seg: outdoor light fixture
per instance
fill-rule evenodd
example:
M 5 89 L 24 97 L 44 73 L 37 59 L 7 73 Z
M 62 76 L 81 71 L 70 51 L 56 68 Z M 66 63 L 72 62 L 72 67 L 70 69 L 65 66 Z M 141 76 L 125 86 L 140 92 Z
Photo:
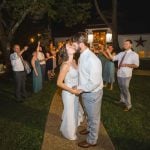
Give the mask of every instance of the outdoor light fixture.
M 88 33 L 88 43 L 92 44 L 91 43 L 93 42 L 94 36 L 92 32 Z
M 112 42 L 112 33 L 108 32 L 107 34 L 106 32 L 106 43 L 108 43 Z
M 39 37 L 42 35 L 39 33 L 36 35 Z
M 92 48 L 92 44 L 94 39 L 94 36 L 92 31 L 89 31 L 88 34 L 88 43 L 90 44 L 90 48 Z
M 33 43 L 35 41 L 34 38 L 30 38 L 30 42 Z

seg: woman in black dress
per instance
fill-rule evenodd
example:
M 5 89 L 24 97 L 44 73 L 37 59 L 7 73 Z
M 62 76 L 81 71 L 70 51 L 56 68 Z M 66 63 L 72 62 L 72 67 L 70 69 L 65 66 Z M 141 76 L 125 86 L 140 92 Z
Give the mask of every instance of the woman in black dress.
M 51 56 L 50 52 L 47 52 L 46 55 L 47 60 L 46 63 L 46 67 L 47 79 L 49 79 L 49 80 L 53 78 L 54 77 L 52 73 L 53 67 L 53 56 Z

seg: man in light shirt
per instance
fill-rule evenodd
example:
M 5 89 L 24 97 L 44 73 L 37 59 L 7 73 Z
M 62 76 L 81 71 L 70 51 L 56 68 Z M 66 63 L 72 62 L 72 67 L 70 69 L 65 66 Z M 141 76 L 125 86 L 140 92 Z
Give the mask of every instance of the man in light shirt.
M 108 50 L 107 53 L 108 53 L 110 58 L 114 61 L 118 61 L 118 68 L 117 75 L 118 83 L 120 90 L 120 101 L 116 103 L 121 103 L 125 104 L 125 106 L 124 111 L 128 111 L 130 110 L 132 106 L 131 102 L 131 98 L 129 88 L 130 81 L 132 76 L 132 73 L 133 69 L 139 67 L 139 57 L 137 53 L 132 50 L 132 41 L 130 40 L 129 40 L 124 41 L 123 49 L 124 47 L 124 52 L 121 52 L 114 56 L 113 57 Z
M 102 69 L 101 61 L 98 58 L 88 47 L 87 38 L 87 36 L 79 33 L 73 37 L 73 44 L 75 47 L 75 49 L 80 51 L 80 56 L 78 65 L 79 75 L 79 85 L 77 88 L 81 90 L 82 94 L 82 99 L 85 110 L 87 115 L 88 125 L 87 129 L 80 131 L 80 134 L 88 134 L 87 137 L 86 141 L 81 141 L 83 142 L 78 143 L 78 146 L 85 148 L 86 148 L 98 145 L 97 144 L 98 137 L 99 131 L 100 122 L 101 110 L 101 106 L 103 91 Z
M 17 102 L 21 102 L 23 101 L 22 96 L 25 98 L 27 97 L 26 87 L 25 86 L 26 74 L 23 62 L 22 54 L 29 48 L 26 46 L 22 49 L 24 50 L 20 50 L 20 46 L 17 44 L 16 43 L 13 47 L 14 53 L 13 52 L 10 56 L 10 59 L 11 63 L 14 76 L 15 82 L 15 90 L 16 100 Z

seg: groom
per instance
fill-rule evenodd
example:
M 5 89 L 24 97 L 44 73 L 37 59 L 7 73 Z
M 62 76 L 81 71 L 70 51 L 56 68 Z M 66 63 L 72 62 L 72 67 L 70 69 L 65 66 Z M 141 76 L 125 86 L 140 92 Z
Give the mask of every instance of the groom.
M 87 112 L 88 127 L 82 131 L 80 131 L 80 134 L 88 134 L 87 137 L 86 141 L 79 142 L 78 145 L 79 146 L 83 148 L 87 148 L 89 147 L 96 146 L 97 144 L 100 123 L 101 109 L 101 105 L 103 93 L 103 89 L 102 70 L 102 66 L 100 61 L 96 55 L 88 48 L 88 45 L 87 36 L 80 33 L 76 34 L 78 35 L 73 36 L 73 44 L 76 50 L 76 51 L 80 50 L 80 56 L 78 64 L 79 74 L 79 84 L 78 89 L 81 91 L 83 104 L 85 108 L 86 114 Z

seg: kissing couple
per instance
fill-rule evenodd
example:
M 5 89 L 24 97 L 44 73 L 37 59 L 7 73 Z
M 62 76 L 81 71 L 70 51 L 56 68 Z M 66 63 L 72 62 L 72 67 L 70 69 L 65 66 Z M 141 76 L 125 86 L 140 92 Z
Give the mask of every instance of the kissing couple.
M 63 104 L 64 108 L 62 116 L 62 121 L 60 129 L 61 132 L 64 137 L 70 140 L 77 140 L 77 129 L 80 124 L 83 120 L 83 113 L 85 111 L 86 116 L 87 120 L 87 128 L 79 132 L 81 134 L 87 134 L 87 137 L 85 141 L 80 141 L 78 144 L 79 147 L 86 148 L 96 146 L 98 138 L 99 132 L 100 121 L 101 111 L 101 105 L 103 93 L 102 67 L 101 62 L 97 56 L 89 49 L 88 45 L 87 35 L 81 34 L 83 33 L 78 33 L 72 37 L 72 41 L 65 44 L 62 50 L 62 55 L 63 63 L 62 63 L 57 81 L 57 85 L 62 89 L 62 96 Z M 78 62 L 78 66 L 74 58 L 74 54 L 79 51 L 80 55 Z M 79 96 L 81 93 L 82 103 L 83 103 L 84 111 L 81 105 L 79 101 Z

